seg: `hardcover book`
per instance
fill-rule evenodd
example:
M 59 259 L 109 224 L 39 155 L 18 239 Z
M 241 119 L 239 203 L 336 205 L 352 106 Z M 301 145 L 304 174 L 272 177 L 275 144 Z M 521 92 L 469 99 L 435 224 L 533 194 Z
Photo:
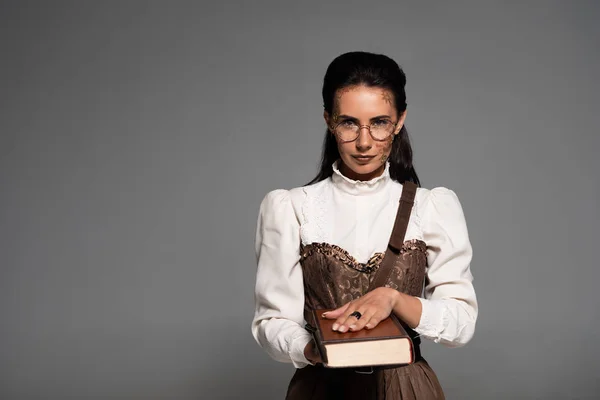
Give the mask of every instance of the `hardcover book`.
M 412 340 L 399 320 L 394 314 L 380 322 L 375 328 L 369 329 L 364 328 L 356 332 L 348 331 L 343 334 L 332 329 L 335 319 L 327 319 L 321 316 L 328 309 L 313 310 L 315 326 L 308 325 L 307 328 L 311 331 L 325 367 L 333 368 L 396 365 L 409 364 L 415 361 Z

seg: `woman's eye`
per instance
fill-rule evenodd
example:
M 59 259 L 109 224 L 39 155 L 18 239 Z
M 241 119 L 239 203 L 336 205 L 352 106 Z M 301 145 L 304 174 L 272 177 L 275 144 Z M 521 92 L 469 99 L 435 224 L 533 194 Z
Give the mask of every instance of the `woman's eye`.
M 375 120 L 372 125 L 376 127 L 380 127 L 385 126 L 390 122 L 387 120 Z

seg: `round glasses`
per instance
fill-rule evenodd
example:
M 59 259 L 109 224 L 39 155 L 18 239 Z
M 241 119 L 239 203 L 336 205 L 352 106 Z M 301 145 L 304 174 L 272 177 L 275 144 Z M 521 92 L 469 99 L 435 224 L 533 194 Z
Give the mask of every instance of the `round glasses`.
M 361 125 L 354 121 L 350 120 L 343 120 L 333 127 L 334 134 L 343 142 L 351 142 L 355 140 L 359 137 L 360 132 L 363 127 L 367 128 L 372 138 L 377 141 L 385 141 L 393 134 L 397 123 L 394 123 L 389 120 L 384 119 L 375 121 L 367 125 Z

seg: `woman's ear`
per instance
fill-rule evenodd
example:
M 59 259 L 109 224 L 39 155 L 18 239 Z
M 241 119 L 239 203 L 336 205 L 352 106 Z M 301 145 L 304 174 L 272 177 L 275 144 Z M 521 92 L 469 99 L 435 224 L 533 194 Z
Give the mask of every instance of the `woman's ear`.
M 407 110 L 405 110 L 400 116 L 400 117 L 397 123 L 396 130 L 395 134 L 398 134 L 404 125 L 407 113 Z
M 327 126 L 328 130 L 331 131 L 331 122 L 329 113 L 325 110 L 324 109 L 323 116 Z

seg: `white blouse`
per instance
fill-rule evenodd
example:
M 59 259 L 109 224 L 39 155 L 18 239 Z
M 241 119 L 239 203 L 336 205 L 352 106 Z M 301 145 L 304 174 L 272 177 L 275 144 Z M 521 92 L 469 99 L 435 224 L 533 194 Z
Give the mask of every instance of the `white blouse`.
M 376 252 L 385 252 L 391 235 L 403 185 L 390 178 L 388 162 L 383 174 L 369 181 L 354 181 L 341 174 L 336 161 L 333 166 L 334 173 L 330 178 L 314 184 L 289 190 L 279 189 L 269 192 L 261 202 L 256 230 L 255 246 L 257 261 L 257 271 L 255 289 L 255 312 L 251 329 L 256 342 L 274 359 L 281 362 L 291 362 L 298 369 L 310 364 L 304 356 L 304 348 L 311 339 L 310 333 L 305 329 L 303 276 L 300 264 L 300 243 L 324 242 L 342 247 L 363 264 Z M 472 251 L 462 207 L 455 193 L 443 186 L 430 190 L 418 187 L 405 239 L 421 239 L 427 244 L 427 279 L 421 300 L 422 312 L 419 324 L 414 330 L 421 336 L 449 347 L 458 347 L 467 343 L 473 336 L 478 312 L 478 306 L 470 266 Z

